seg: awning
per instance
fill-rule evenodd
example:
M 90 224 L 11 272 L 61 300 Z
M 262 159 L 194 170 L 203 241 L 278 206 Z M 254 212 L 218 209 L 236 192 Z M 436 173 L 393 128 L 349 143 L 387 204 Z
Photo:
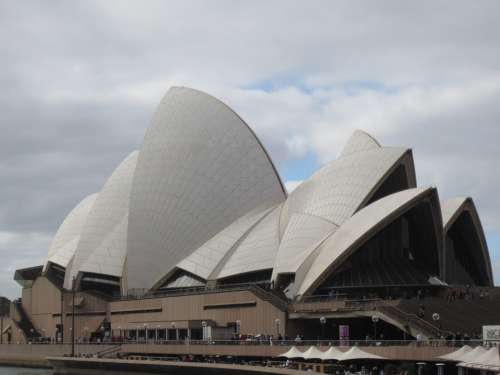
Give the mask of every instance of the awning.
M 500 358 L 498 348 L 494 347 L 486 351 L 475 359 L 469 362 L 463 362 L 457 365 L 466 368 L 479 369 L 485 369 L 493 371 L 497 371 L 500 370 Z
M 303 358 L 306 359 L 322 359 L 324 352 L 320 350 L 316 347 L 315 346 L 311 346 L 310 348 L 303 353 Z
M 461 362 L 462 360 L 461 358 L 473 349 L 470 346 L 466 345 L 459 349 L 448 354 L 438 357 L 439 359 L 447 361 L 452 361 Z
M 461 362 L 472 362 L 476 360 L 476 358 L 477 358 L 486 352 L 486 348 L 485 350 L 482 346 L 477 346 L 477 347 L 470 351 L 464 354 L 460 357 L 457 357 L 457 360 Z
M 304 353 L 299 350 L 294 346 L 292 346 L 288 351 L 280 355 L 277 356 L 280 357 L 284 357 L 289 359 L 298 358 L 304 358 Z
M 382 360 L 387 358 L 370 353 L 364 351 L 355 346 L 354 346 L 346 352 L 341 355 L 339 359 L 339 361 L 364 360 L 362 359 Z
M 339 360 L 339 359 L 344 353 L 334 347 L 330 347 L 327 351 L 322 353 L 322 355 L 321 359 L 324 360 Z

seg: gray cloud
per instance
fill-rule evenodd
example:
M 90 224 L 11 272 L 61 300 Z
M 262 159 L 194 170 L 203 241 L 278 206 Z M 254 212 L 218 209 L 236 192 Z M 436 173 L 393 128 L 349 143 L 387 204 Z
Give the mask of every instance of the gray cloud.
M 312 153 L 322 163 L 335 157 L 353 129 L 364 128 L 388 145 L 406 145 L 414 147 L 420 183 L 439 185 L 442 196 L 472 194 L 478 203 L 486 227 L 492 232 L 500 232 L 497 164 L 500 157 L 497 145 L 499 127 L 500 26 L 496 20 L 500 5 L 495 0 L 476 3 L 452 1 L 361 3 L 320 1 L 311 6 L 310 2 L 265 2 L 221 1 L 213 3 L 198 1 L 167 2 L 93 1 L 66 2 L 57 0 L 12 2 L 0 0 L 0 80 L 2 87 L 0 94 L 0 257 L 0 294 L 16 295 L 19 289 L 10 281 L 14 268 L 42 262 L 52 235 L 71 208 L 84 196 L 99 190 L 111 172 L 131 150 L 138 148 L 158 102 L 170 84 L 187 85 L 215 94 L 239 111 L 256 131 L 281 169 Z

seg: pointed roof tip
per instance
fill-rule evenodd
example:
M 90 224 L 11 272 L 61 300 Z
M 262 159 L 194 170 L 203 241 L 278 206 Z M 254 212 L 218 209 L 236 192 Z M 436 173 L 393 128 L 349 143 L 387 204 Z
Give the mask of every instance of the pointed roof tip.
M 372 136 L 366 132 L 357 128 L 352 134 L 348 141 L 341 152 L 340 157 L 350 155 L 357 152 L 364 151 L 371 149 L 378 148 L 382 147 L 380 143 Z
M 180 85 L 170 86 L 164 97 L 165 98 L 171 90 L 184 90 L 191 93 L 201 95 L 205 97 L 215 101 L 220 104 L 236 116 L 246 127 L 251 134 L 257 142 L 261 149 L 263 151 L 275 174 L 281 187 L 281 189 L 284 195 L 285 199 L 287 198 L 289 193 L 281 176 L 278 171 L 274 162 L 266 148 L 251 126 L 230 106 L 222 100 L 217 97 L 202 90 Z

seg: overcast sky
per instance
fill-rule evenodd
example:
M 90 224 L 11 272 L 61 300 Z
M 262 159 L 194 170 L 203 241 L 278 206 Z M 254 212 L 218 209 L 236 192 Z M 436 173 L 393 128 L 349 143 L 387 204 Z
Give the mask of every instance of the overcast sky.
M 171 85 L 185 85 L 205 91 L 223 99 L 251 125 L 270 153 L 288 186 L 294 186 L 323 164 L 335 158 L 354 128 L 366 129 L 384 145 L 413 147 L 419 185 L 437 185 L 442 199 L 460 195 L 472 195 L 483 219 L 497 278 L 500 282 L 500 29 L 498 1 L 295 1 L 70 1 L 0 1 L 0 295 L 17 296 L 20 289 L 11 279 L 16 268 L 42 264 L 52 237 L 67 213 L 86 195 L 98 191 L 121 160 L 140 145 L 158 102 Z

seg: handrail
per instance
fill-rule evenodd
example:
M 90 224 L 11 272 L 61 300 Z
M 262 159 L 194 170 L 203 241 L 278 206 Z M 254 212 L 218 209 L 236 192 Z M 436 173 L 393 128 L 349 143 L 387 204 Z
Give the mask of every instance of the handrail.
M 421 318 L 414 314 L 406 312 L 402 310 L 395 306 L 386 305 L 384 306 L 379 306 L 379 310 L 387 312 L 390 314 L 393 312 L 395 313 L 409 322 L 411 321 L 424 330 L 431 333 L 436 336 L 440 336 L 444 333 L 452 333 L 435 326 L 429 322 Z
M 117 353 L 120 351 L 121 351 L 122 344 L 120 343 L 110 348 L 107 348 L 103 350 L 96 353 L 96 354 L 98 358 L 102 358 L 108 355 L 112 354 Z
M 254 283 L 247 284 L 240 284 L 220 285 L 215 287 L 199 286 L 201 287 L 182 288 L 158 291 L 140 296 L 131 295 L 127 296 L 113 297 L 112 301 L 124 301 L 142 299 L 151 299 L 174 296 L 179 296 L 203 294 L 209 294 L 221 292 L 250 291 L 252 292 L 261 298 L 271 303 L 276 307 L 284 311 L 288 308 L 288 302 L 281 299 L 276 295 L 268 292 L 259 285 Z

